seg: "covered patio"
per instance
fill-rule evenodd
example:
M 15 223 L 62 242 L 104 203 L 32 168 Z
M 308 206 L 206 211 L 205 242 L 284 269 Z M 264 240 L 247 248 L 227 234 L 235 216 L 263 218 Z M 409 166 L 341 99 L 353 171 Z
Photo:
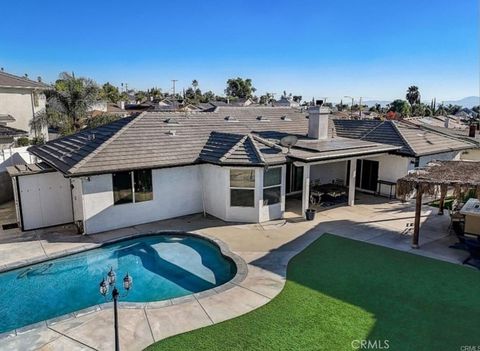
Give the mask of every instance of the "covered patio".
M 468 250 L 471 256 L 463 262 L 467 263 L 470 259 L 480 259 L 480 162 L 472 161 L 432 161 L 424 168 L 413 171 L 397 181 L 398 196 L 404 199 L 413 195 L 415 196 L 415 217 L 411 247 L 415 249 L 419 247 L 420 223 L 423 196 L 430 196 L 438 199 L 438 214 L 443 216 L 445 209 L 445 201 L 448 193 L 453 194 L 454 200 L 449 210 L 450 220 L 449 233 L 453 229 L 460 242 L 453 247 Z

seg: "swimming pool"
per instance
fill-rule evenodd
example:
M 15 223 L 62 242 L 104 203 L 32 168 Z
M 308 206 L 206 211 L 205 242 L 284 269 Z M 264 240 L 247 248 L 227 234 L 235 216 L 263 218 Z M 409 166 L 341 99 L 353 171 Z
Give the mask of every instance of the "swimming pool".
M 188 235 L 166 234 L 156 234 L 123 241 L 80 253 L 5 272 L 0 274 L 0 333 L 12 330 L 38 322 L 63 315 L 105 302 L 105 298 L 99 294 L 99 283 L 112 266 L 120 280 L 127 273 L 133 277 L 133 289 L 120 301 L 141 302 L 158 301 L 183 296 L 212 288 L 225 283 L 232 279 L 236 272 L 236 267 L 232 260 L 222 255 L 219 248 L 208 240 Z

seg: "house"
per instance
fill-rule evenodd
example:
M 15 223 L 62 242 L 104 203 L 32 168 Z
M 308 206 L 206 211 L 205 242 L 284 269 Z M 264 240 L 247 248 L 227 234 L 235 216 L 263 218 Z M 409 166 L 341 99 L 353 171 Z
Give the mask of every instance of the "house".
M 20 77 L 0 70 L 0 124 L 14 129 L 23 131 L 31 137 L 42 137 L 48 141 L 48 132 L 46 126 L 41 135 L 35 135 L 30 126 L 30 122 L 36 114 L 45 108 L 46 102 L 44 91 L 51 87 L 39 81 L 35 81 L 31 80 L 26 77 Z
M 280 99 L 276 101 L 273 102 L 274 107 L 275 106 L 284 107 L 289 107 L 298 108 L 300 105 L 300 103 L 296 101 L 294 101 L 292 96 L 291 94 L 289 95 L 282 95 Z
M 357 159 L 386 155 L 400 147 L 383 143 L 343 138 L 336 135 L 327 109 L 317 106 L 309 109 L 307 113 L 292 108 L 252 107 L 218 107 L 215 112 L 193 112 L 188 114 L 168 112 L 145 112 L 136 117 L 128 117 L 94 129 L 84 131 L 29 148 L 42 162 L 38 164 L 8 168 L 13 180 L 20 226 L 25 230 L 65 223 L 74 222 L 81 231 L 88 234 L 164 219 L 204 212 L 226 221 L 241 222 L 261 222 L 281 218 L 292 193 L 301 197 L 301 214 L 309 207 L 309 188 L 312 181 L 330 183 L 341 178 L 344 184 L 355 184 Z M 297 145 L 282 143 L 283 137 L 293 135 L 299 139 Z M 354 205 L 355 186 L 349 186 L 348 205 Z
M 454 135 L 442 133 L 430 128 L 426 128 L 407 121 L 388 120 L 384 121 L 374 120 L 356 120 L 334 119 L 336 134 L 340 136 L 373 142 L 381 142 L 400 147 L 388 155 L 378 156 L 357 161 L 357 187 L 362 190 L 372 192 L 379 191 L 383 194 L 390 194 L 390 183 L 395 183 L 400 178 L 416 167 L 422 167 L 433 160 L 456 160 L 461 158 L 462 154 L 478 147 L 476 143 Z M 378 184 L 378 180 L 385 181 L 387 184 Z

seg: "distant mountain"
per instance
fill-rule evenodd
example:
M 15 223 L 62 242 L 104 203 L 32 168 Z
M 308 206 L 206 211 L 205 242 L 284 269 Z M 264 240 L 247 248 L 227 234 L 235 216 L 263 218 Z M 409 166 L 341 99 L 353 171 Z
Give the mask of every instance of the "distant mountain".
M 454 105 L 458 105 L 463 107 L 470 108 L 480 105 L 480 97 L 478 96 L 471 96 L 459 100 L 445 101 L 444 102 L 446 105 L 450 104 Z M 437 102 L 438 104 L 438 99 Z
M 455 100 L 445 101 L 444 102 L 447 105 L 451 104 L 453 105 L 457 105 L 468 108 L 472 108 L 472 107 L 480 105 L 480 97 L 478 96 L 470 96 L 459 100 Z M 376 105 L 374 104 L 379 104 L 383 107 L 392 102 L 393 101 L 379 100 L 369 100 L 361 102 L 369 107 Z M 421 101 L 424 103 L 428 105 L 430 105 L 431 101 L 427 101 Z M 437 101 L 437 105 L 441 103 L 442 102 L 438 98 Z
M 369 107 L 376 106 L 374 105 L 379 104 L 383 107 L 386 107 L 386 105 L 391 103 L 393 101 L 377 100 L 369 100 L 365 101 L 362 101 L 362 104 L 367 105 Z

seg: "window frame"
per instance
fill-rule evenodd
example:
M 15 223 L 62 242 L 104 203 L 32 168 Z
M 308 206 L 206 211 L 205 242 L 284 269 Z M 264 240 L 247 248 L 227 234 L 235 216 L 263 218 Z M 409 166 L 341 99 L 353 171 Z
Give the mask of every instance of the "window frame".
M 271 167 L 267 169 L 264 169 L 263 177 L 262 192 L 262 202 L 263 206 L 270 206 L 274 205 L 281 204 L 282 200 L 282 193 L 283 173 L 283 169 L 280 165 L 280 167 Z M 265 186 L 265 173 L 270 170 L 274 170 L 272 169 L 279 169 L 280 171 L 280 180 L 279 184 L 277 184 Z M 279 201 L 274 203 L 269 204 L 265 204 L 265 199 L 264 195 L 265 189 L 270 189 L 273 188 L 280 188 L 280 192 Z
M 125 171 L 115 172 L 111 173 L 112 179 L 112 194 L 114 199 L 113 204 L 114 206 L 118 206 L 146 202 L 152 201 L 154 200 L 153 179 L 153 174 L 152 169 L 141 169 L 137 170 Z M 113 177 L 114 173 L 129 173 L 130 177 L 130 186 L 132 197 L 132 201 L 129 202 L 115 203 L 115 197 L 114 193 L 115 193 L 113 181 Z M 151 182 L 152 194 L 152 198 L 148 200 L 146 200 L 136 201 L 135 178 L 135 172 L 137 172 L 138 171 L 149 171 L 150 173 Z
M 251 168 L 230 168 L 229 171 L 229 203 L 230 207 L 251 208 L 255 208 L 255 201 L 256 179 L 256 170 Z M 253 186 L 251 187 L 244 187 L 232 186 L 231 183 L 231 172 L 234 171 L 246 171 L 253 172 Z M 232 190 L 246 190 L 253 191 L 253 206 L 244 206 L 232 205 Z

